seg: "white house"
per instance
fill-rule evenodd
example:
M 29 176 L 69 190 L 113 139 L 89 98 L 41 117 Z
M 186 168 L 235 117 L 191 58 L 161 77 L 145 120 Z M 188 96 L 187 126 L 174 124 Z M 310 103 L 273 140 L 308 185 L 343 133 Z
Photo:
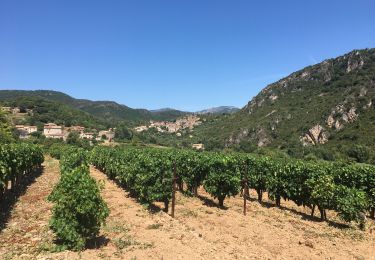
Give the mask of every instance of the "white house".
M 49 123 L 44 125 L 44 129 L 43 134 L 48 138 L 64 138 L 64 136 L 62 126 L 58 126 L 58 125 L 51 123 Z
M 94 133 L 92 132 L 84 132 L 80 134 L 80 138 L 82 139 L 86 139 L 90 140 L 94 139 Z

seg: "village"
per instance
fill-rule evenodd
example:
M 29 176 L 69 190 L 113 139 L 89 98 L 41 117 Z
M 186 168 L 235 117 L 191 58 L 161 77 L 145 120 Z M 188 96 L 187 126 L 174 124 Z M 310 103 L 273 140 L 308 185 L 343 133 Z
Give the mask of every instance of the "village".
M 107 143 L 114 142 L 115 133 L 115 129 L 111 128 L 107 130 L 98 131 L 94 129 L 86 129 L 85 127 L 78 125 L 68 126 L 60 125 L 50 122 L 43 125 L 43 129 L 39 129 L 39 131 L 45 138 L 60 139 L 66 141 L 71 133 L 77 133 L 80 139 L 92 141 L 92 140 L 103 141 Z M 190 132 L 197 126 L 202 124 L 201 119 L 195 115 L 187 115 L 189 116 L 172 121 L 151 121 L 147 124 L 136 127 L 133 130 L 138 133 L 146 131 L 150 129 L 155 129 L 160 133 L 176 134 L 178 137 L 182 136 L 182 130 L 190 130 Z M 38 127 L 34 125 L 19 124 L 15 124 L 15 128 L 17 131 L 20 139 L 27 139 L 38 131 Z M 30 108 L 25 110 L 18 107 L 0 107 L 1 110 L 8 114 L 10 114 L 15 118 L 21 119 L 26 115 L 32 115 L 33 112 Z M 193 148 L 199 150 L 204 149 L 204 145 L 200 143 L 190 145 Z M 191 134 L 189 138 L 193 138 Z
M 150 129 L 155 129 L 160 133 L 166 133 L 175 134 L 179 137 L 182 136 L 181 131 L 182 130 L 188 129 L 191 131 L 193 130 L 195 126 L 198 126 L 202 124 L 201 120 L 198 116 L 194 115 L 189 115 L 189 116 L 179 119 L 173 122 L 169 121 L 150 121 L 149 125 L 142 125 L 134 128 L 135 131 L 139 133 L 146 131 Z M 197 144 L 192 144 L 191 147 L 197 150 L 203 150 L 205 146 L 201 143 L 195 143 Z M 191 139 L 194 136 L 190 135 L 189 135 Z
M 189 115 L 189 116 L 179 119 L 178 118 L 175 122 L 165 121 L 150 121 L 150 125 L 142 125 L 135 128 L 133 129 L 137 132 L 141 132 L 146 131 L 151 128 L 155 128 L 158 132 L 165 133 L 163 132 L 172 133 L 176 133 L 177 137 L 181 135 L 182 134 L 177 132 L 183 129 L 188 129 L 192 130 L 195 126 L 197 126 L 201 124 L 200 118 L 195 115 Z
M 66 141 L 70 133 L 79 133 L 79 138 L 89 140 L 96 140 L 98 141 L 103 140 L 107 142 L 112 142 L 115 136 L 114 129 L 111 128 L 107 130 L 98 131 L 94 130 L 86 131 L 85 127 L 81 126 L 68 126 L 70 127 L 55 124 L 53 123 L 47 123 L 43 125 L 43 130 L 42 134 L 47 138 L 60 139 Z M 38 127 L 33 125 L 29 125 L 17 124 L 15 127 L 19 134 L 19 139 L 27 139 L 34 133 L 38 132 Z M 6 113 L 11 114 L 14 116 L 18 116 L 24 114 L 32 114 L 33 112 L 30 108 L 23 111 L 18 107 L 0 107 Z
M 74 132 L 78 133 L 81 139 L 92 140 L 98 140 L 96 141 L 104 140 L 108 142 L 112 142 L 115 136 L 114 129 L 110 128 L 109 130 L 104 130 L 97 132 L 91 131 L 93 132 L 86 132 L 85 127 L 81 126 L 74 126 L 66 127 L 62 126 L 52 123 L 46 123 L 43 128 L 43 135 L 47 138 L 61 139 L 65 141 L 68 138 L 69 134 Z M 14 127 L 18 130 L 20 139 L 25 139 L 29 138 L 31 134 L 38 131 L 37 126 L 21 125 L 17 125 Z

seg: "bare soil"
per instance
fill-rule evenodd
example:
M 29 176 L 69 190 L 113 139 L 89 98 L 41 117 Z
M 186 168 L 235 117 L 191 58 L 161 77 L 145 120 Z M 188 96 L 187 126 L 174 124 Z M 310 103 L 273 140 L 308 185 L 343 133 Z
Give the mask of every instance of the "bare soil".
M 243 199 L 239 197 L 224 200 L 225 208 L 218 208 L 216 202 L 203 189 L 199 190 L 199 198 L 189 197 L 177 192 L 176 219 L 161 211 L 162 204 L 157 203 L 150 209 L 142 205 L 124 190 L 98 170 L 91 168 L 92 177 L 103 183 L 102 197 L 109 205 L 111 212 L 106 225 L 102 229 L 99 239 L 90 242 L 89 248 L 82 252 L 69 252 L 52 253 L 53 245 L 53 235 L 48 229 L 48 223 L 51 213 L 51 205 L 45 200 L 59 177 L 57 160 L 47 159 L 44 173 L 36 179 L 19 199 L 14 208 L 5 228 L 0 233 L 0 259 L 375 259 L 375 224 L 373 220 L 369 220 L 366 231 L 361 231 L 356 227 L 343 225 L 332 212 L 328 213 L 329 222 L 320 222 L 318 217 L 310 218 L 310 210 L 298 207 L 294 203 L 282 201 L 282 209 L 278 208 L 266 198 L 264 203 L 260 204 L 255 199 L 247 202 L 247 215 L 243 216 Z M 252 193 L 252 198 L 257 197 Z

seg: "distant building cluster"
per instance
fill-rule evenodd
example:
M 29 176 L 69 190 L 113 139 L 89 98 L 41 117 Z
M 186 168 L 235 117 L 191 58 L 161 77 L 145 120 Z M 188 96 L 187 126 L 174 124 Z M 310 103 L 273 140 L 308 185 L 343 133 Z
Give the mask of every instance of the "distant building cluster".
M 85 131 L 85 127 L 81 126 L 77 126 L 65 127 L 57 125 L 52 123 L 49 123 L 44 125 L 44 129 L 43 134 L 48 138 L 57 138 L 61 139 L 66 140 L 69 134 L 73 132 L 74 132 L 78 133 L 80 138 L 82 139 L 93 140 L 106 140 L 110 142 L 113 141 L 113 140 L 115 136 L 114 129 L 110 129 L 105 131 L 99 131 L 99 133 L 93 132 L 87 132 Z
M 85 131 L 85 127 L 81 126 L 73 126 L 67 127 L 59 125 L 52 123 L 48 123 L 43 126 L 43 135 L 47 138 L 61 139 L 66 140 L 68 136 L 71 132 L 78 132 L 80 139 L 95 140 L 104 140 L 108 142 L 112 142 L 115 136 L 114 129 L 110 128 L 110 129 L 97 132 L 98 131 Z M 15 127 L 18 131 L 20 139 L 25 139 L 29 138 L 30 134 L 38 131 L 37 126 L 25 125 L 16 125 Z M 0 107 L 0 109 L 6 113 L 15 115 L 20 114 L 31 114 L 34 112 L 30 109 L 22 109 L 18 107 Z
M 192 129 L 196 126 L 201 124 L 200 118 L 194 115 L 189 115 L 189 116 L 179 119 L 178 118 L 175 122 L 165 121 L 150 121 L 150 123 L 148 126 L 146 125 L 139 126 L 133 129 L 137 132 L 142 132 L 147 130 L 151 128 L 155 128 L 159 132 L 177 133 L 179 131 L 183 129 Z

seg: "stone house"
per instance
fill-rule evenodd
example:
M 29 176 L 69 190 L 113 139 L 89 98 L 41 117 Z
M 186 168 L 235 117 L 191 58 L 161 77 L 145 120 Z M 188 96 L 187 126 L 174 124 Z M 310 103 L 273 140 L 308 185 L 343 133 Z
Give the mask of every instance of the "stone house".
M 204 148 L 204 144 L 200 143 L 198 144 L 192 144 L 192 148 L 199 150 L 203 150 Z
M 34 126 L 17 125 L 15 126 L 19 133 L 19 138 L 24 139 L 28 138 L 30 136 L 28 135 L 34 132 L 37 132 L 37 128 L 38 127 Z
M 80 126 L 72 126 L 68 128 L 68 131 L 73 132 L 77 132 L 81 134 L 84 132 L 85 128 L 86 127 Z
M 20 108 L 16 107 L 12 109 L 12 114 L 16 114 L 20 113 L 21 109 L 20 111 Z
M 115 135 L 115 132 L 111 129 L 107 130 L 109 131 L 99 131 L 99 133 L 97 139 L 97 140 L 101 140 L 104 135 L 105 139 L 109 141 L 110 142 L 114 139 Z
M 94 137 L 95 133 L 91 132 L 84 132 L 80 134 L 80 138 L 82 139 L 86 139 L 90 140 L 94 139 Z
M 58 126 L 58 125 L 51 123 L 49 123 L 44 125 L 44 129 L 43 134 L 48 138 L 64 138 L 64 135 L 62 126 Z

